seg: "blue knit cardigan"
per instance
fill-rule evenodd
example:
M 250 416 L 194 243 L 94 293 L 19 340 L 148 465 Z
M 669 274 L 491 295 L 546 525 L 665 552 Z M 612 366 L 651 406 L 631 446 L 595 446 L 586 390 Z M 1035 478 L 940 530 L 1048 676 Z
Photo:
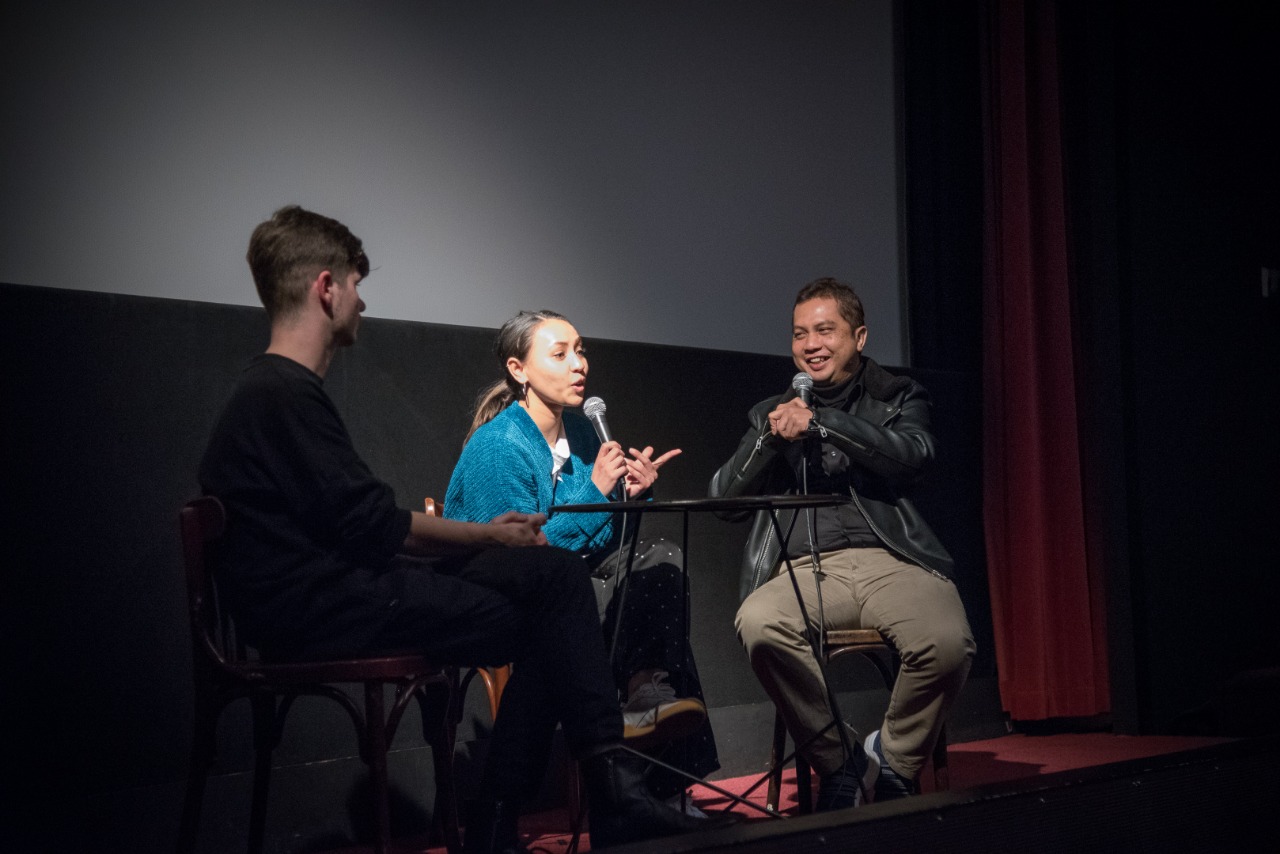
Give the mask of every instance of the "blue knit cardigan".
M 554 484 L 551 475 L 553 460 L 550 448 L 533 420 L 521 406 L 513 403 L 471 435 L 453 472 L 445 498 L 444 514 L 447 518 L 483 523 L 510 510 L 528 513 L 545 513 L 554 505 L 607 502 L 606 498 L 591 480 L 593 462 L 601 444 L 588 420 L 577 411 L 565 410 L 563 417 L 564 432 L 570 448 L 570 459 L 564 464 Z M 600 553 L 615 547 L 613 513 L 565 513 L 552 516 L 543 529 L 550 544 L 584 554 Z

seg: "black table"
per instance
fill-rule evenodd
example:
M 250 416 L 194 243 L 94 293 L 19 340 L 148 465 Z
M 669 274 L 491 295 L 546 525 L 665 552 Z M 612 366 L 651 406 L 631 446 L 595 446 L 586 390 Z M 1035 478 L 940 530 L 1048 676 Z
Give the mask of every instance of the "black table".
M 554 506 L 548 511 L 548 517 L 558 513 L 637 513 L 641 518 L 648 513 L 682 513 L 682 548 L 684 559 L 681 569 L 683 582 L 682 615 L 684 641 L 687 647 L 690 631 L 690 616 L 688 612 L 688 534 L 689 514 L 696 512 L 708 512 L 733 514 L 763 510 L 768 512 L 782 548 L 782 555 L 789 573 L 791 569 L 786 547 L 788 537 L 783 532 L 777 518 L 778 511 L 830 507 L 846 503 L 851 500 L 847 495 L 774 495 L 662 500 L 637 500 Z M 746 798 L 766 777 L 739 796 L 637 751 L 632 751 L 646 759 L 688 779 L 696 784 L 709 788 L 734 801 L 778 818 L 783 817 L 776 810 L 749 802 Z M 625 581 L 631 570 L 639 529 L 639 521 L 632 536 L 618 612 L 621 623 L 627 588 Z M 839 717 L 833 696 L 828 688 L 833 715 Z M 800 601 L 802 613 L 806 613 L 802 597 Z M 814 648 L 815 656 L 820 656 L 820 649 Z M 801 595 L 797 586 L 795 590 L 798 599 Z
M 687 514 L 691 512 L 742 512 L 756 510 L 804 509 L 833 506 L 850 502 L 850 498 L 840 495 L 809 495 L 782 494 L 778 495 L 744 496 L 721 498 L 678 499 L 658 501 L 634 500 L 585 504 L 552 506 L 548 515 L 561 512 L 578 513 L 621 512 L 679 512 Z

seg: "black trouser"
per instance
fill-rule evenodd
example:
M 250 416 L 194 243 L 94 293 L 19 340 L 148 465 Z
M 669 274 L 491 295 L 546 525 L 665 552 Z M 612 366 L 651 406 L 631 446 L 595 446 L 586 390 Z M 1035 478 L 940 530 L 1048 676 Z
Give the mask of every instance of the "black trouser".
M 571 754 L 579 758 L 589 755 L 602 745 L 622 742 L 621 716 L 598 619 L 594 592 L 579 557 L 552 547 L 486 550 L 464 561 L 453 561 L 444 568 L 396 567 L 398 593 L 393 615 L 376 641 L 383 648 L 417 648 L 441 663 L 468 666 L 513 663 L 512 677 L 505 688 L 482 782 L 487 797 L 520 798 L 541 782 L 556 724 L 561 722 Z
M 613 673 L 616 686 L 625 693 L 631 675 L 646 668 L 665 670 L 677 696 L 705 701 L 692 650 L 686 635 L 684 620 L 688 607 L 682 570 L 683 551 L 665 539 L 641 539 L 635 553 L 613 658 Z M 708 718 L 691 734 L 645 751 L 695 777 L 704 777 L 720 767 L 712 726 Z M 597 582 L 597 598 L 606 644 L 612 643 L 619 618 L 621 588 L 614 592 L 615 576 Z M 646 776 L 652 792 L 664 799 L 686 789 L 690 783 L 683 777 L 654 766 Z M 616 552 L 598 564 L 597 574 L 623 573 L 628 550 L 623 551 L 620 561 Z

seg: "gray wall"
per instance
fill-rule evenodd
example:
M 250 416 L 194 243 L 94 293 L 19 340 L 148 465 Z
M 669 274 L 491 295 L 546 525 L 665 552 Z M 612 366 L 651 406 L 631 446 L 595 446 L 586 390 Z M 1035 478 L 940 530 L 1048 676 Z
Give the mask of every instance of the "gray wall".
M 365 294 L 370 316 L 478 326 L 495 325 L 522 308 L 552 307 L 570 314 L 588 336 L 764 353 L 785 352 L 785 310 L 797 286 L 822 274 L 847 278 L 863 289 L 873 327 L 869 352 L 889 364 L 907 363 L 899 319 L 899 255 L 892 0 L 849 2 L 565 2 L 351 2 L 280 0 L 274 2 L 54 4 L 21 1 L 6 6 L 0 99 L 0 282 L 253 305 L 242 256 L 250 229 L 283 203 L 296 202 L 342 219 L 364 238 L 376 269 Z

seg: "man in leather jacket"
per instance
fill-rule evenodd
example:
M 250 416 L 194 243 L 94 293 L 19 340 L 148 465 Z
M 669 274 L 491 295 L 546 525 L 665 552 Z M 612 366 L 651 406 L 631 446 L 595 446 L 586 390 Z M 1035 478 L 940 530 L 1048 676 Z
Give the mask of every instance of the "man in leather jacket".
M 855 806 L 873 790 L 878 801 L 909 794 L 969 670 L 975 646 L 953 579 L 953 561 L 906 495 L 934 456 L 927 391 L 912 379 L 891 374 L 861 354 L 867 335 L 861 303 L 851 286 L 821 278 L 800 290 L 794 305 L 792 352 L 796 365 L 813 380 L 811 406 L 793 391 L 758 403 L 749 413 L 750 427 L 732 458 L 715 473 L 709 489 L 713 497 L 797 492 L 849 495 L 851 502 L 813 512 L 811 529 L 807 512 L 801 511 L 787 548 L 810 621 L 821 615 L 827 629 L 874 628 L 896 647 L 902 663 L 881 728 L 861 740 L 852 739 L 850 756 L 832 720 L 827 694 L 792 584 L 785 571 L 774 576 L 782 552 L 766 512 L 758 514 L 747 544 L 736 629 L 760 681 L 773 700 L 806 761 L 820 774 L 818 810 Z M 790 514 L 782 514 L 781 530 L 791 530 Z M 818 552 L 820 573 L 814 572 L 813 552 Z

